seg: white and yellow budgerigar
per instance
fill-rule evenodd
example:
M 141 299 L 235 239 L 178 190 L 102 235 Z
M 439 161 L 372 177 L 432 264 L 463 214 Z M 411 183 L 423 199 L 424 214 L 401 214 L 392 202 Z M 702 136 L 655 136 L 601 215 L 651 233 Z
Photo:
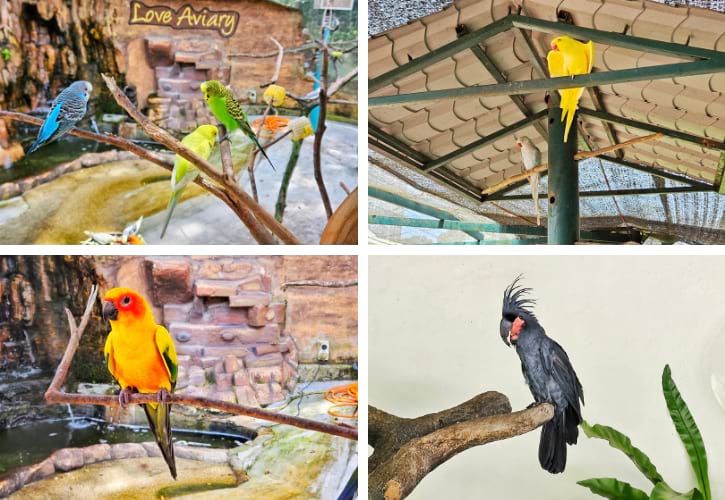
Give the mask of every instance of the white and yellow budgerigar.
M 589 74 L 592 69 L 594 54 L 593 42 L 582 43 L 567 36 L 555 37 L 551 44 L 551 49 L 546 57 L 551 78 Z M 584 89 L 582 88 L 560 89 L 559 93 L 561 97 L 561 120 L 566 122 L 563 142 L 567 142 L 569 132 L 579 101 Z
M 177 154 L 174 161 L 174 166 L 171 178 L 171 188 L 172 194 L 167 209 L 167 216 L 161 234 L 161 238 L 163 238 L 167 229 L 173 211 L 184 188 L 198 177 L 199 173 L 192 163 Z M 218 131 L 217 127 L 212 125 L 201 125 L 196 129 L 181 140 L 182 144 L 193 151 L 203 159 L 208 160 L 214 148 Z

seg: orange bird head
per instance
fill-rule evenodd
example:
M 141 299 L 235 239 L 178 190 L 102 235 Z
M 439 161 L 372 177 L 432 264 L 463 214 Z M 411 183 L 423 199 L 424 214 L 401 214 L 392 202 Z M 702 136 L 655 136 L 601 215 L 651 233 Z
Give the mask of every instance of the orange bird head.
M 134 290 L 127 288 L 113 288 L 106 293 L 103 299 L 103 305 L 102 312 L 104 320 L 113 322 L 118 321 L 128 322 L 129 321 L 141 321 L 147 319 L 151 314 L 151 310 L 144 297 Z

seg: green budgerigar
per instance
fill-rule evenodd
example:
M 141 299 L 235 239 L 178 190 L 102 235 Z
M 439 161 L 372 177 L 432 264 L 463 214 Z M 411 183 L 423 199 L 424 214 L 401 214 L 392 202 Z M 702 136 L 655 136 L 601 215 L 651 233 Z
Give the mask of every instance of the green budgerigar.
M 259 142 L 248 121 L 247 115 L 239 102 L 234 96 L 220 81 L 214 80 L 210 80 L 201 84 L 200 87 L 205 99 L 214 115 L 226 128 L 228 133 L 240 128 L 244 134 L 251 139 L 270 164 L 274 170 L 276 170 L 274 166 Z
M 161 234 L 161 238 L 163 238 L 167 229 L 173 211 L 184 188 L 198 177 L 199 173 L 192 163 L 177 154 L 174 161 L 174 166 L 171 178 L 171 188 L 172 194 L 168 204 L 166 219 Z M 182 144 L 193 151 L 203 159 L 208 160 L 214 148 L 218 131 L 217 127 L 212 125 L 201 125 L 196 129 L 181 140 Z

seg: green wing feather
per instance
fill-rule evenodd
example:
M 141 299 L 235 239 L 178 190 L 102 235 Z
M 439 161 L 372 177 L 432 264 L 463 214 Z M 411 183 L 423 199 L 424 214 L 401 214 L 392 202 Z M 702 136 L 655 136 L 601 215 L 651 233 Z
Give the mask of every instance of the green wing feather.
M 178 361 L 174 343 L 167 329 L 159 325 L 156 330 L 155 339 L 157 347 L 164 361 L 171 383 L 173 389 L 176 383 L 178 371 Z

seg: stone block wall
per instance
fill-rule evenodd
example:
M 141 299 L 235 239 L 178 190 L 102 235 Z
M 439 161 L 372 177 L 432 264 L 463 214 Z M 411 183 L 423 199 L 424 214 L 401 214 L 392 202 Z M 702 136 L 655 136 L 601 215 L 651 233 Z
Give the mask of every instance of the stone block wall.
M 296 385 L 298 357 L 294 339 L 285 330 L 286 305 L 284 299 L 273 294 L 270 270 L 264 261 L 246 261 L 233 258 L 199 259 L 183 257 L 149 258 L 144 262 L 153 292 L 151 299 L 160 308 L 162 320 L 175 342 L 179 363 L 179 373 L 176 391 L 183 394 L 210 397 L 230 402 L 256 406 L 262 406 L 284 400 Z

